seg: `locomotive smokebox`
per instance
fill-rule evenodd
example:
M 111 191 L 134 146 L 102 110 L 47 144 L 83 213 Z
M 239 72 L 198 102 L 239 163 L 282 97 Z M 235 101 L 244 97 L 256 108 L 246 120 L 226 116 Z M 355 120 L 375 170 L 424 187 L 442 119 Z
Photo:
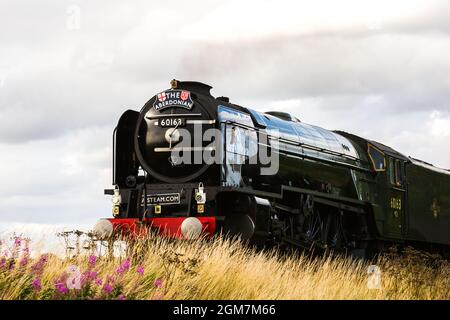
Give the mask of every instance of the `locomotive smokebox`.
M 171 83 L 172 89 L 160 92 L 146 103 L 140 112 L 137 122 L 134 139 L 135 152 L 139 162 L 143 168 L 155 178 L 162 182 L 169 183 L 183 183 L 197 178 L 205 172 L 209 166 L 201 161 L 195 159 L 203 159 L 203 152 L 214 147 L 208 146 L 211 142 L 202 140 L 202 133 L 211 128 L 216 124 L 214 113 L 208 107 L 208 102 L 212 97 L 210 93 L 211 86 L 196 82 L 180 82 L 175 80 Z

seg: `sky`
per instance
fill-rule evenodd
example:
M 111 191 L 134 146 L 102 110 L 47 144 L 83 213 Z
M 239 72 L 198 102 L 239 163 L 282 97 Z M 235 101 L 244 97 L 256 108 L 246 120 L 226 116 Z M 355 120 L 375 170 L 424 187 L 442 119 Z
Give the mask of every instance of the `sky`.
M 103 189 L 111 187 L 112 133 L 120 114 L 128 109 L 138 110 L 156 93 L 168 87 L 171 79 L 200 81 L 212 85 L 214 96 L 228 96 L 232 102 L 262 111 L 279 110 L 289 112 L 304 122 L 335 130 L 343 130 L 387 144 L 405 154 L 450 169 L 450 2 L 429 0 L 364 1 L 360 0 L 319 1 L 220 1 L 216 0 L 190 1 L 64 1 L 1 0 L 0 9 L 0 230 L 21 230 L 43 233 L 59 228 L 90 228 L 99 218 L 111 216 L 111 198 L 103 195 Z

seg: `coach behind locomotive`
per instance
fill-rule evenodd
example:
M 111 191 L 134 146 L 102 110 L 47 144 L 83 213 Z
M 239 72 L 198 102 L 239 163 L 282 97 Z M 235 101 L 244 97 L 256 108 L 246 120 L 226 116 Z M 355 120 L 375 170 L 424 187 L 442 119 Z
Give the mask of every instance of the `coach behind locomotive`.
M 197 82 L 181 82 L 173 79 L 170 88 L 151 98 L 140 112 L 129 110 L 122 115 L 114 132 L 113 189 L 104 191 L 113 196 L 113 218 L 101 220 L 93 230 L 102 237 L 126 233 L 144 233 L 150 228 L 156 228 L 164 236 L 195 238 L 203 233 L 209 236 L 220 232 L 241 237 L 255 243 L 286 243 L 303 247 L 331 248 L 367 254 L 393 243 L 433 246 L 447 253 L 450 243 L 450 172 L 408 157 L 382 144 L 343 132 L 335 132 L 306 124 L 286 113 L 277 111 L 263 113 L 231 103 L 224 97 L 214 98 L 210 93 L 210 86 Z

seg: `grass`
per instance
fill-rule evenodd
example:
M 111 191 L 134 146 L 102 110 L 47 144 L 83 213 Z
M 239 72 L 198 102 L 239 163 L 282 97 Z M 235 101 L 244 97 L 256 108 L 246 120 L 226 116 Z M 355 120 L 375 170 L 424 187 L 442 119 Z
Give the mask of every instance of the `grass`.
M 99 256 L 85 253 L 69 259 L 50 254 L 31 257 L 23 244 L 13 243 L 0 259 L 0 299 L 191 299 L 418 299 L 450 299 L 450 264 L 436 256 L 407 249 L 401 256 L 395 253 L 388 254 L 372 262 L 356 261 L 346 257 L 310 257 L 305 255 L 283 256 L 275 251 L 258 252 L 243 246 L 238 242 L 224 239 L 189 241 L 176 241 L 158 238 L 151 238 L 133 243 L 123 257 Z M 368 289 L 368 266 L 375 263 L 381 270 L 381 285 L 379 289 Z M 77 267 L 81 275 L 77 276 Z

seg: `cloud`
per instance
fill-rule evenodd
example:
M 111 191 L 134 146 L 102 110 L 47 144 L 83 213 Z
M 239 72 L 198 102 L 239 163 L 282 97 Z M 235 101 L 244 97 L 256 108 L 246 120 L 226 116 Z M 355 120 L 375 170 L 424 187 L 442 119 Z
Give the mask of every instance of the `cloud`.
M 317 38 L 287 37 L 266 39 L 262 41 L 247 43 L 206 44 L 193 49 L 184 60 L 185 73 L 208 78 L 211 82 L 232 93 L 234 97 L 258 97 L 262 100 L 267 99 L 324 96 L 366 96 L 379 95 L 394 112 L 433 108 L 450 110 L 449 101 L 450 83 L 445 75 L 450 71 L 450 62 L 446 57 L 450 52 L 450 38 L 419 36 L 379 34 L 365 38 L 340 38 L 336 36 L 328 36 Z M 235 84 L 238 78 L 240 86 Z
M 134 7 L 117 3 L 109 8 L 80 2 L 80 30 L 68 30 L 67 25 L 69 2 L 53 6 L 49 3 L 43 4 L 46 11 L 30 10 L 19 13 L 33 27 L 31 32 L 16 30 L 19 42 L 0 44 L 0 59 L 11 63 L 1 68 L 0 123 L 0 141 L 24 141 L 55 137 L 73 130 L 94 125 L 111 125 L 125 107 L 139 109 L 156 91 L 166 87 L 170 78 L 195 79 L 215 85 L 217 94 L 229 94 L 236 101 L 258 103 L 268 99 L 328 96 L 380 95 L 393 112 L 428 109 L 447 110 L 450 82 L 446 76 L 450 70 L 449 54 L 450 42 L 443 16 L 448 5 L 441 1 L 428 2 L 420 1 L 378 2 L 369 6 L 361 1 L 346 1 L 345 5 L 321 1 L 317 3 L 287 1 L 283 7 L 272 0 L 262 5 L 256 2 L 243 3 L 236 13 L 235 2 L 213 3 L 200 9 L 186 6 L 139 3 Z M 384 22 L 377 29 L 369 26 L 377 17 Z M 6 18 L 6 22 L 17 28 L 17 21 Z M 36 29 L 42 34 L 41 41 L 36 43 Z
M 131 4 L 120 1 L 96 2 L 82 0 L 53 2 L 45 0 L 40 2 L 2 1 L 0 5 L 0 55 L 0 176 L 4 177 L 0 186 L 0 222 L 9 223 L 92 224 L 99 217 L 108 216 L 111 208 L 108 198 L 101 192 L 110 185 L 112 131 L 121 113 L 127 109 L 139 110 L 152 95 L 167 87 L 172 78 L 201 81 L 213 85 L 213 94 L 229 96 L 233 102 L 261 110 L 286 110 L 305 122 L 347 131 L 388 144 L 402 152 L 444 167 L 450 167 L 450 151 L 442 147 L 448 145 L 450 114 L 450 25 L 448 1 L 383 1 L 372 2 L 352 0 L 337 1 L 218 1 L 136 1 Z M 73 21 L 80 24 L 70 28 Z
M 57 139 L 51 139 L 29 142 L 9 144 L 0 144 L 2 155 L 0 170 L 0 176 L 4 177 L 0 186 L 0 221 L 9 223 L 21 221 L 30 223 L 34 222 L 58 224 L 85 224 L 93 223 L 101 217 L 110 216 L 110 199 L 103 195 L 103 189 L 111 187 L 111 132 L 109 127 L 101 127 L 78 130 Z

